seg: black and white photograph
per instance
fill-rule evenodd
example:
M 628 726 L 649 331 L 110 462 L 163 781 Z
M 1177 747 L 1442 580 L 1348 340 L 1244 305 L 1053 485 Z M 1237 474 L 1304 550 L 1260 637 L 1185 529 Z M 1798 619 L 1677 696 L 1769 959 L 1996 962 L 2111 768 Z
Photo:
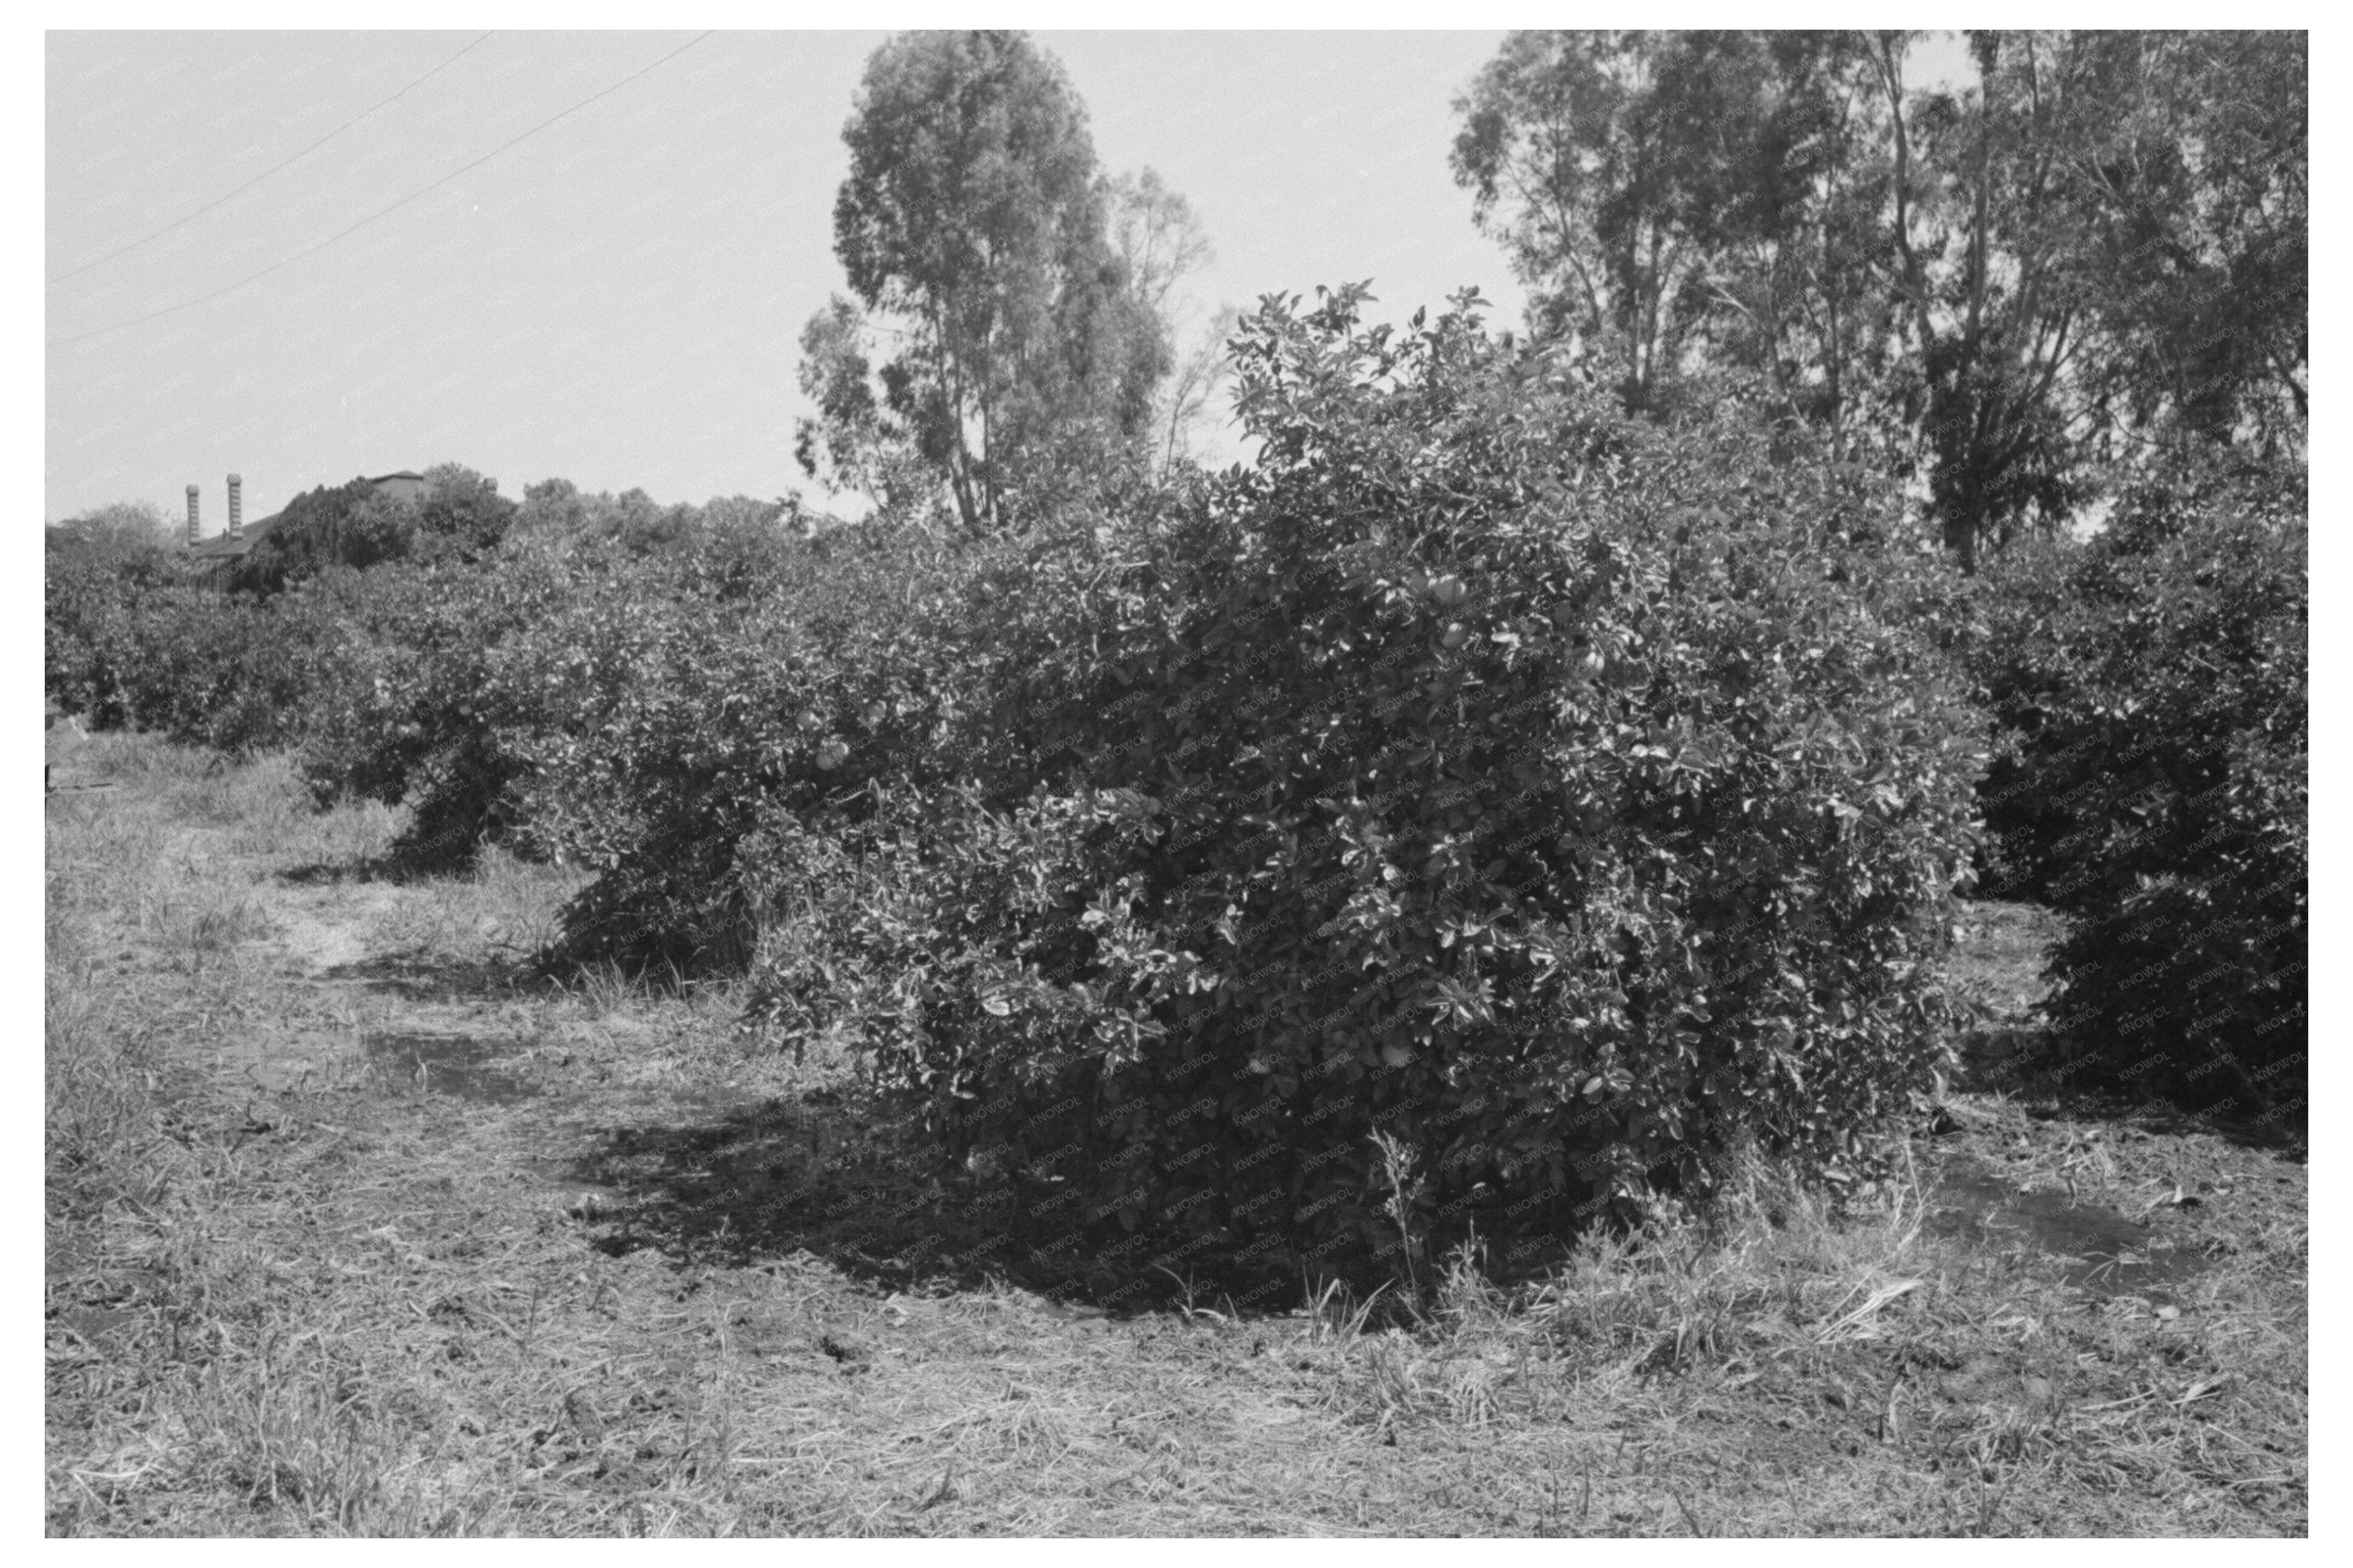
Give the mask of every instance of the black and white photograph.
M 47 1537 L 1097 1539 L 2309 1537 L 2308 862 L 2309 37 L 2303 29 L 1448 30 L 1449 14 L 1213 7 L 1106 30 L 950 27 L 882 10 L 464 19 L 432 8 L 148 30 L 59 16 L 39 37 L 37 131 L 44 712 L 41 1519 Z

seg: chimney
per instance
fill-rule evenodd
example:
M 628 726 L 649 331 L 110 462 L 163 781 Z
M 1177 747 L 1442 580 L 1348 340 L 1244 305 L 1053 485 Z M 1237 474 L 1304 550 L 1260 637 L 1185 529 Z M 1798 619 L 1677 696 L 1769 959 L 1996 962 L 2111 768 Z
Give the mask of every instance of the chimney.
M 227 475 L 228 519 L 227 535 L 232 542 L 242 540 L 241 507 L 241 479 L 239 475 L 233 473 Z
M 200 506 L 200 490 L 198 485 L 191 484 L 186 487 L 187 542 L 192 549 L 199 542 L 200 537 L 199 510 Z

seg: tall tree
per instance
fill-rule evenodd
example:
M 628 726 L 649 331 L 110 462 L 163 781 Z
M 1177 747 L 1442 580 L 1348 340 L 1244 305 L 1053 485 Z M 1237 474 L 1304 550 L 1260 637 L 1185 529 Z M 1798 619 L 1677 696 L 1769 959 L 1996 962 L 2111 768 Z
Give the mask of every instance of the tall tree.
M 1137 174 L 1124 174 L 1112 183 L 1109 193 L 1111 242 L 1126 269 L 1132 291 L 1164 324 L 1169 322 L 1174 292 L 1180 280 L 1214 259 L 1214 249 L 1196 212 L 1184 195 L 1165 184 L 1155 170 L 1146 166 Z
M 1542 335 L 1572 338 L 1612 370 L 1630 408 L 1655 407 L 1707 300 L 1701 260 L 1679 223 L 1669 183 L 1676 166 L 1659 143 L 1662 126 L 1641 110 L 1652 48 L 1645 34 L 1524 32 L 1513 34 L 1455 107 L 1467 121 L 1452 150 L 1454 175 L 1473 191 L 1478 222 L 1505 243 L 1519 276 L 1531 286 L 1530 324 Z
M 1709 362 L 1757 376 L 1778 408 L 1824 428 L 1835 457 L 1883 456 L 1901 396 L 1888 290 L 1876 274 L 1881 226 L 1890 179 L 1859 35 L 1784 32 L 1678 36 L 1663 46 L 1648 111 L 1673 129 L 1674 190 L 1680 219 L 1704 257 L 1707 310 L 1694 336 Z
M 1978 81 L 1968 90 L 1906 91 L 1898 35 L 1875 39 L 1874 59 L 1892 113 L 1900 206 L 1891 232 L 1925 383 L 1923 447 L 1946 540 L 1967 564 L 2026 525 L 2055 526 L 2090 496 L 2103 469 L 2179 451 L 2185 443 L 2302 444 L 2306 367 L 2305 47 L 2302 35 L 1982 32 L 1968 35 Z
M 1965 564 L 2023 530 L 2053 528 L 2089 498 L 2106 466 L 2199 439 L 2297 445 L 2305 425 L 2305 45 L 2301 35 L 1971 34 L 1972 79 L 1924 87 L 1906 79 L 1913 34 L 1514 34 L 1461 98 L 1453 170 L 1530 286 L 1532 330 L 1577 339 L 1615 377 L 1630 407 L 1665 410 L 1686 377 L 1726 370 L 1756 377 L 1788 414 L 1826 426 L 1840 455 L 1879 456 L 1924 478 L 1946 540 Z
M 2091 358 L 2084 391 L 2130 446 L 2177 448 L 2185 441 L 2240 441 L 2274 454 L 2300 446 L 2307 414 L 2308 39 L 2303 31 L 2081 34 L 2085 72 L 2113 110 L 2095 118 L 2072 170 L 2098 216 L 2094 271 L 2102 283 L 2101 352 Z
M 836 251 L 865 320 L 830 305 L 805 335 L 804 385 L 811 385 L 822 416 L 801 432 L 804 466 L 879 479 L 890 463 L 911 454 L 943 478 L 965 528 L 983 532 L 1007 526 L 1065 477 L 1139 455 L 1150 425 L 1153 388 L 1169 365 L 1170 347 L 1107 235 L 1108 195 L 1080 104 L 1059 64 L 1018 33 L 904 34 L 871 58 L 845 135 L 852 163 L 835 208 Z M 879 395 L 867 376 L 878 340 L 895 349 L 875 370 Z
M 1786 411 L 1841 431 L 1857 424 L 1885 367 L 1884 288 L 1871 277 L 1886 183 L 1860 37 L 1821 33 L 1595 33 L 1514 34 L 1455 104 L 1463 122 L 1451 158 L 1457 181 L 1473 191 L 1477 221 L 1504 242 L 1531 294 L 1530 326 L 1540 336 L 1570 337 L 1616 384 L 1629 408 L 1664 411 L 1694 373 L 1732 369 L 1755 376 Z
M 1165 474 L 1181 460 L 1189 460 L 1217 389 L 1231 374 L 1226 344 L 1240 322 L 1240 311 L 1230 305 L 1222 306 L 1198 325 L 1195 302 L 1178 288 L 1184 279 L 1214 260 L 1214 248 L 1190 203 L 1147 165 L 1139 174 L 1120 176 L 1111 186 L 1111 230 L 1113 243 L 1127 269 L 1132 291 L 1150 311 L 1171 352 L 1171 363 L 1155 396 L 1152 423 L 1158 470 Z
M 865 310 L 855 301 L 837 295 L 807 321 L 802 334 L 798 384 L 818 409 L 818 418 L 799 421 L 795 453 L 804 471 L 832 494 L 852 491 L 869 498 L 885 514 L 918 518 L 941 488 L 939 469 L 919 449 L 910 417 L 899 411 L 908 404 L 908 376 L 903 367 L 897 371 L 898 395 L 878 395 L 871 363 L 872 334 Z
M 1203 426 L 1213 423 L 1209 411 L 1220 387 L 1231 384 L 1237 373 L 1229 343 L 1243 323 L 1240 310 L 1232 304 L 1221 305 L 1194 333 L 1169 376 L 1161 401 L 1159 467 L 1164 476 L 1182 462 L 1198 461 Z
M 1924 393 L 1915 407 L 1934 508 L 1948 546 L 1968 570 L 1984 546 L 2003 544 L 2023 525 L 2056 528 L 2086 496 L 2064 403 L 2095 306 L 2084 210 L 2068 176 L 2070 152 L 2084 145 L 2100 105 L 2065 40 L 1978 32 L 1969 41 L 1978 79 L 1974 89 L 1909 92 L 1904 80 L 1908 37 L 1883 33 L 1873 38 L 1873 65 L 1887 103 L 1895 178 L 1889 231 L 1895 279 Z

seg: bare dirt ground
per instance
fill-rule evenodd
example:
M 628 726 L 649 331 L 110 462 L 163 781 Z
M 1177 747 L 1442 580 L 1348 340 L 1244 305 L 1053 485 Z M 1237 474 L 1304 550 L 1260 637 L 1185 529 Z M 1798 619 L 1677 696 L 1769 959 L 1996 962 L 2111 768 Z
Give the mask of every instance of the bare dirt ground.
M 1967 1079 L 1915 1141 L 1913 1177 L 1841 1209 L 1762 1173 L 1717 1221 L 1588 1242 L 1549 1276 L 1501 1290 L 1461 1268 L 1419 1315 L 1398 1325 L 1315 1282 L 1253 1305 L 1187 1297 L 1183 1280 L 1110 1304 L 1036 1295 L 977 1217 L 931 1191 L 840 1050 L 777 1055 L 739 1037 L 725 990 L 654 996 L 607 973 L 548 986 L 524 969 L 575 879 L 499 858 L 468 879 L 403 883 L 370 870 L 395 823 L 380 807 L 311 814 L 282 763 L 221 769 L 147 741 L 97 736 L 80 761 L 114 786 L 48 804 L 47 1511 L 51 1534 L 2303 1534 L 2307 1524 L 2306 1167 L 2297 1143 L 2039 1092 L 2019 1070 L 2050 917 L 2019 906 L 1977 906 L 1956 969 L 1997 1014 Z

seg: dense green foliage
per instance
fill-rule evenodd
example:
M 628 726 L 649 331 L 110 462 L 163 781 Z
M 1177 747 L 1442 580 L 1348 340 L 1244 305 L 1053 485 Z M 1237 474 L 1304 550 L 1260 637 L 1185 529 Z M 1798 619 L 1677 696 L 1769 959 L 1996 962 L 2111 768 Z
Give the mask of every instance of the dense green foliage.
M 740 605 L 757 599 L 780 558 L 805 545 L 806 521 L 792 509 L 740 499 L 664 510 L 641 495 L 584 496 L 561 480 L 536 487 L 522 509 L 496 496 L 495 484 L 452 466 L 433 472 L 461 480 L 417 505 L 364 502 L 408 528 L 407 547 L 363 569 L 311 558 L 280 592 L 226 592 L 219 578 L 162 543 L 95 547 L 72 528 L 51 531 L 47 586 L 47 686 L 52 695 L 98 725 L 160 729 L 178 738 L 237 751 L 300 743 L 306 773 L 323 799 L 348 791 L 415 807 L 404 850 L 422 864 L 463 865 L 484 839 L 527 824 L 533 738 L 579 720 L 580 694 L 553 682 L 518 691 L 502 683 L 501 648 L 521 633 L 562 637 L 576 612 L 587 635 L 621 634 L 638 617 L 657 626 L 705 599 Z M 564 838 L 555 828 L 517 838 L 531 852 L 563 851 Z
M 2307 977 L 2307 534 L 2302 468 L 2211 462 L 2145 480 L 2122 496 L 2109 529 L 2084 545 L 2052 546 L 2006 563 L 1987 584 L 1991 624 L 1982 656 L 2004 742 L 1982 799 L 2000 840 L 2000 890 L 2045 900 L 2071 915 L 2072 932 L 2055 956 L 2056 1012 L 2087 1075 L 2148 1092 L 2265 1110 L 2300 1089 Z
M 1020 680 L 994 719 L 1046 765 L 1027 798 L 896 817 L 848 864 L 786 833 L 770 849 L 787 902 L 830 910 L 774 951 L 760 977 L 772 1016 L 806 1028 L 855 1002 L 883 1078 L 921 1099 L 949 1147 L 1023 1181 L 1073 1247 L 1133 1230 L 1281 1267 L 1361 1255 L 1398 1238 L 1372 1134 L 1398 1140 L 1419 1184 L 1403 1230 L 1414 1246 L 1664 1184 L 1704 1187 L 1711 1160 L 1752 1139 L 1831 1162 L 1929 1083 L 1943 1016 L 1934 973 L 1948 897 L 1968 858 L 1975 718 L 1936 641 L 1959 626 L 1954 586 L 1868 480 L 1818 467 L 1774 468 L 1760 432 L 1737 420 L 1668 436 L 1625 421 L 1569 387 L 1549 358 L 1505 353 L 1459 313 L 1403 340 L 1358 331 L 1347 292 L 1303 319 L 1274 302 L 1250 327 L 1242 406 L 1269 449 L 1259 466 L 1083 546 L 1038 553 L 1004 585 Z
M 216 585 L 191 575 L 181 551 L 154 532 L 148 537 L 95 536 L 71 524 L 49 531 L 45 555 L 45 676 L 47 693 L 96 726 L 157 730 L 182 741 L 237 752 L 283 745 L 299 735 L 302 696 L 321 661 L 320 648 L 335 641 L 333 619 L 300 596 L 274 608 L 224 596 Z
M 539 486 L 491 552 L 322 573 L 266 602 L 216 601 L 250 640 L 332 620 L 342 641 L 295 702 L 312 781 L 410 804 L 412 852 L 455 861 L 491 833 L 598 871 L 566 917 L 565 956 L 753 974 L 753 1020 L 781 1039 L 843 1029 L 957 1157 L 1039 1207 L 1063 1245 L 1170 1246 L 1256 1268 L 1366 1268 L 1380 1252 L 1508 1231 L 1660 1186 L 1703 1191 L 1718 1160 L 1753 1141 L 1836 1165 L 1927 1087 L 1946 1047 L 1936 969 L 1950 894 L 1969 857 L 1977 720 L 1947 657 L 1966 633 L 1957 584 L 1879 480 L 1797 452 L 1741 409 L 1671 429 L 1627 420 L 1546 354 L 1486 338 L 1467 308 L 1401 338 L 1359 328 L 1353 289 L 1303 316 L 1273 300 L 1247 326 L 1240 404 L 1267 452 L 1255 469 L 1101 496 L 1019 541 L 955 544 L 882 522 L 807 537 L 772 512 L 657 508 Z
M 367 479 L 356 477 L 339 487 L 321 486 L 294 496 L 280 512 L 275 522 L 228 569 L 229 581 L 241 591 L 258 594 L 275 593 L 335 564 L 361 569 L 406 553 L 406 540 L 396 510 L 384 503 Z
M 2284 233 L 2270 110 L 2179 104 L 2179 73 L 2210 58 L 2248 79 L 2302 59 L 2277 40 L 1980 39 L 1981 92 L 1906 94 L 1897 37 L 1517 36 L 1472 90 L 1456 165 L 1539 289 L 1528 342 L 1487 334 L 1473 295 L 1402 332 L 1363 325 L 1364 289 L 1266 302 L 1235 329 L 1226 369 L 1261 456 L 1219 476 L 1179 461 L 1148 395 L 1168 356 L 1159 308 L 1199 237 L 1183 201 L 1152 179 L 1109 187 L 1059 68 L 1018 37 L 901 39 L 869 65 L 836 235 L 854 289 L 806 334 L 804 460 L 883 503 L 854 526 L 744 497 L 676 508 L 544 481 L 516 503 L 454 465 L 414 504 L 353 486 L 301 496 L 231 583 L 188 566 L 150 511 L 79 520 L 47 537 L 47 687 L 69 708 L 228 749 L 294 745 L 314 790 L 404 805 L 414 866 L 460 868 L 491 840 L 590 868 L 543 963 L 746 978 L 746 1031 L 777 1045 L 843 1039 L 1038 1257 L 1079 1272 L 1183 1259 L 1229 1271 L 1415 1272 L 1437 1247 L 1560 1226 L 1661 1190 L 1700 1195 L 1752 1144 L 1841 1177 L 1937 1082 L 1956 1022 L 1937 976 L 1957 888 L 2047 900 L 2070 917 L 2053 1011 L 2085 1079 L 2275 1111 L 2302 1082 L 2306 836 L 2305 479 L 2275 405 L 2301 371 L 2299 252 Z M 1977 545 L 2094 490 L 2114 487 L 2110 525 L 2088 543 L 2022 540 L 1969 577 Z M 2253 334 L 2226 354 L 2168 336 L 2158 251 L 2210 289 L 2200 320 Z M 2173 452 L 2097 469 L 2073 433 L 2090 424 Z M 2021 194 L 2055 147 L 2110 159 L 2056 171 L 2049 212 Z M 868 309 L 923 323 L 877 369 Z M 2143 191 L 2137 251 L 2098 187 Z M 2012 92 L 2049 73 L 2042 119 Z
M 166 539 L 160 512 L 109 508 L 128 516 L 97 523 L 80 518 L 44 530 L 45 670 L 47 693 L 100 728 L 125 724 L 135 700 L 124 679 L 138 667 L 132 651 L 147 610 L 164 587 L 180 578 L 180 562 Z
M 763 831 L 783 823 L 821 823 L 866 815 L 873 790 L 937 779 L 955 751 L 944 731 L 959 714 L 941 590 L 952 578 L 958 552 L 880 523 L 843 530 L 795 550 L 765 576 L 757 598 L 664 604 L 659 583 L 615 580 L 516 642 L 492 678 L 500 689 L 565 691 L 565 721 L 514 741 L 534 774 L 531 815 L 540 832 L 604 872 L 567 914 L 565 940 L 573 957 L 607 955 L 691 971 L 743 969 L 762 931 L 784 914 L 767 892 L 774 871 L 755 850 Z
M 330 670 L 322 671 L 306 742 L 306 772 L 322 795 L 346 790 L 415 807 L 403 849 L 424 864 L 464 864 L 489 837 L 511 836 L 523 852 L 594 859 L 662 793 L 600 771 L 597 762 L 648 710 L 675 700 L 715 628 L 739 625 L 762 609 L 807 542 L 788 509 L 738 500 L 661 510 L 639 496 L 585 497 L 560 480 L 532 488 L 505 543 L 481 561 L 448 555 L 351 579 L 353 636 Z
M 413 501 L 380 494 L 367 479 L 356 478 L 340 488 L 321 487 L 297 496 L 230 572 L 231 583 L 241 591 L 267 594 L 279 591 L 336 566 L 362 570 L 391 560 L 475 555 L 496 545 L 518 511 L 515 503 L 497 494 L 497 483 L 458 464 L 444 464 L 427 472 L 423 498 Z

